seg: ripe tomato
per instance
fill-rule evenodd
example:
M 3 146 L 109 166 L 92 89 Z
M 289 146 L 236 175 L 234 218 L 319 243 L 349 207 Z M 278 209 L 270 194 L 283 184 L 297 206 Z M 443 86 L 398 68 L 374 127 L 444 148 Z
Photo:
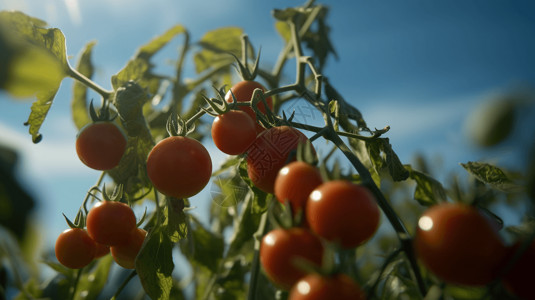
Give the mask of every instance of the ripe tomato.
M 200 192 L 208 183 L 211 176 L 212 168 L 212 164 L 210 156 L 205 147 L 197 140 L 181 136 L 170 136 L 159 142 L 151 151 L 148 156 L 147 163 L 147 174 L 155 188 L 162 193 L 170 197 L 183 198 L 190 197 Z
M 85 230 L 78 228 L 72 228 L 64 231 L 57 238 L 55 245 L 55 253 L 56 257 L 61 264 L 72 269 L 78 269 L 86 266 L 94 259 L 96 250 L 96 243 L 91 238 Z
M 307 137 L 298 130 L 288 126 L 280 126 L 268 129 L 259 134 L 247 151 L 247 171 L 249 177 L 256 187 L 268 193 L 273 193 L 275 181 L 277 175 L 280 169 L 290 161 L 295 161 L 295 156 L 289 158 L 290 153 L 297 149 L 298 143 L 303 143 L 307 141 Z
M 304 259 L 315 265 L 320 266 L 322 263 L 324 249 L 320 239 L 307 229 L 297 228 L 284 229 L 280 228 L 271 231 L 263 237 L 260 248 L 260 260 L 265 272 L 272 282 L 285 290 L 289 290 L 298 280 L 307 274 L 295 264 L 296 259 Z
M 256 125 L 253 119 L 243 111 L 237 110 L 232 110 L 216 117 L 213 122 L 211 130 L 211 135 L 216 146 L 223 152 L 230 155 L 236 155 L 244 153 L 251 144 L 252 144 L 256 137 Z
M 337 243 L 343 248 L 347 249 L 357 247 L 372 237 L 378 228 L 380 219 L 380 211 L 375 201 L 375 197 L 363 186 L 357 185 L 345 180 L 336 180 L 323 183 L 320 185 L 310 194 L 306 208 L 306 215 L 310 228 L 317 234 L 327 240 Z
M 364 300 L 365 296 L 359 285 L 348 276 L 344 274 L 339 274 L 329 277 L 322 276 L 318 274 L 309 274 L 294 285 L 291 289 L 288 300 L 323 300 L 327 299 L 346 300 Z
M 146 230 L 139 228 L 137 228 L 130 233 L 128 242 L 125 244 L 110 247 L 111 254 L 116 263 L 122 267 L 128 269 L 135 269 L 135 260 L 142 246 L 144 241 L 147 234 Z
M 105 245 L 98 243 L 96 243 L 96 248 L 95 259 L 98 258 L 102 257 L 110 253 L 110 246 Z
M 101 201 L 94 206 L 88 213 L 86 220 L 87 231 L 94 241 L 103 245 L 112 246 L 126 243 L 129 235 L 132 230 L 136 228 L 136 220 L 135 215 L 131 208 L 126 204 L 118 201 Z
M 497 270 L 506 253 L 506 249 L 495 227 L 489 219 L 472 206 L 456 203 L 445 203 L 431 207 L 420 217 L 414 240 L 414 246 L 417 256 L 430 271 L 443 280 L 450 283 L 464 285 L 484 285 L 490 283 L 496 275 Z
M 522 299 L 535 299 L 535 294 L 533 290 L 533 273 L 535 269 L 535 239 L 522 255 L 518 259 L 509 271 L 505 275 L 503 279 L 504 286 L 513 294 Z M 502 267 L 506 266 L 508 260 L 511 259 L 521 244 L 517 243 L 512 246 L 508 247 L 506 260 Z
M 113 122 L 95 122 L 84 126 L 77 135 L 76 144 L 76 149 L 78 156 L 83 163 L 89 167 L 98 170 L 110 170 L 118 165 L 125 151 L 127 143 L 126 135 Z
M 252 96 L 255 89 L 259 88 L 265 91 L 265 87 L 259 83 L 255 81 L 249 81 L 245 80 L 237 83 L 229 90 L 225 96 L 225 100 L 229 103 L 233 102 L 232 93 L 238 102 L 246 102 L 251 101 Z M 264 131 L 264 129 L 261 125 L 257 123 L 256 115 L 254 111 L 251 107 L 241 106 L 240 105 L 239 109 L 245 112 L 254 120 L 256 125 L 257 133 Z M 265 105 L 260 101 L 257 106 L 260 112 L 265 113 L 267 112 Z M 269 108 L 272 109 L 273 108 L 272 99 L 270 96 L 265 99 Z
M 274 186 L 274 193 L 279 202 L 283 203 L 287 200 L 290 204 L 294 215 L 300 210 L 304 213 L 306 203 L 311 192 L 322 183 L 322 178 L 318 169 L 310 164 L 300 161 L 296 161 L 290 163 L 282 168 L 277 175 Z

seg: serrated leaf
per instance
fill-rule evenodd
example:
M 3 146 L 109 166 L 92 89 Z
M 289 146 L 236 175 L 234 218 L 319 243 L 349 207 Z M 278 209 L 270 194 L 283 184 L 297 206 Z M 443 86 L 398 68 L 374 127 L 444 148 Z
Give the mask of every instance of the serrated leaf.
M 183 252 L 189 258 L 190 262 L 200 265 L 208 269 L 213 273 L 217 273 L 219 262 L 223 256 L 224 242 L 222 237 L 211 232 L 204 227 L 193 215 L 189 215 L 192 225 L 190 228 L 190 233 L 192 249 L 191 250 L 186 246 L 181 247 Z
M 74 299 L 78 300 L 82 300 L 97 299 L 97 298 L 107 282 L 111 266 L 113 263 L 113 259 L 111 255 L 107 255 L 97 260 L 96 266 L 89 272 L 85 272 L 81 277 L 77 285 L 76 294 Z
M 164 223 L 166 230 L 167 235 L 173 243 L 175 243 L 184 238 L 185 238 L 188 232 L 187 219 L 185 214 L 183 210 L 185 206 L 184 199 L 167 198 L 168 204 L 165 209 L 166 219 Z
M 75 125 L 79 130 L 87 124 L 91 122 L 91 119 L 89 115 L 87 93 L 88 87 L 77 81 L 75 81 L 73 85 L 73 97 L 71 103 L 72 118 Z M 87 43 L 82 51 L 76 67 L 79 72 L 88 78 L 92 78 L 94 71 L 94 67 L 91 60 L 93 47 L 96 45 L 96 40 L 91 42 Z
M 253 237 L 256 232 L 259 225 L 262 214 L 257 214 L 253 212 L 253 197 L 247 196 L 242 207 L 242 208 L 237 225 L 231 238 L 229 248 L 226 257 L 233 257 L 243 252 L 247 253 L 252 254 L 251 250 L 254 245 L 254 239 Z
M 414 170 L 410 166 L 406 166 L 408 170 L 409 168 L 410 178 L 416 181 L 416 186 L 414 194 L 414 199 L 418 201 L 421 205 L 430 206 L 442 202 L 446 201 L 447 196 L 445 191 L 441 183 L 427 174 Z
M 231 53 L 239 57 L 241 56 L 241 39 L 243 32 L 242 28 L 234 27 L 224 27 L 207 32 L 198 43 L 203 49 L 194 55 L 194 60 L 196 68 L 196 72 L 200 73 L 212 67 L 226 62 L 230 64 L 233 62 L 233 57 L 229 54 Z
M 497 167 L 487 163 L 477 162 L 469 162 L 465 164 L 461 163 L 461 166 L 478 180 L 484 183 L 497 190 L 505 192 L 520 192 L 522 189 L 522 187 L 511 180 L 504 171 Z
M 54 98 L 59 88 L 59 85 L 57 88 L 52 90 L 46 91 L 42 91 L 37 94 L 37 100 L 32 104 L 31 108 L 31 112 L 28 119 L 25 123 L 26 126 L 29 126 L 29 132 L 32 136 L 32 141 L 35 143 L 41 142 L 42 136 L 39 132 L 40 129 L 52 104 Z
M 148 296 L 152 299 L 165 300 L 170 299 L 170 293 L 173 286 L 173 281 L 172 274 L 174 267 L 172 252 L 174 244 L 168 236 L 165 227 L 159 226 L 150 231 L 139 253 L 135 263 L 137 272 L 143 287 Z
M 379 173 L 383 168 L 387 168 L 390 175 L 394 181 L 402 181 L 406 180 L 409 176 L 409 171 L 404 167 L 396 153 L 393 150 L 389 142 L 389 138 L 378 138 L 366 142 L 367 147 L 369 156 L 375 168 Z
M 186 28 L 181 25 L 176 25 L 169 29 L 163 34 L 155 38 L 140 48 L 137 57 L 144 57 L 148 59 L 151 57 L 169 43 L 172 39 L 178 35 L 186 32 Z

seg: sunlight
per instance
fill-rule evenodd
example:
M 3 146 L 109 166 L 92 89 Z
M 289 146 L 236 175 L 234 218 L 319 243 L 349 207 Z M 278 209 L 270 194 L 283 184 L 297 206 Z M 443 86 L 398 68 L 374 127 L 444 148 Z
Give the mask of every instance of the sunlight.
M 80 25 L 82 22 L 82 18 L 80 10 L 80 8 L 78 0 L 64 0 L 66 6 L 68 11 L 69 16 L 74 25 Z
M 418 225 L 421 230 L 428 231 L 432 229 L 433 227 L 433 221 L 430 217 L 426 216 L 424 216 L 420 218 L 418 222 Z

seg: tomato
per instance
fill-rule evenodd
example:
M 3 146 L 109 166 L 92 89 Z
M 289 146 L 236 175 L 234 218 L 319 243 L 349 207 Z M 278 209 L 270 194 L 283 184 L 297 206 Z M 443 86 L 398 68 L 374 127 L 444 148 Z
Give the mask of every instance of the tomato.
M 506 253 L 506 249 L 494 225 L 489 218 L 482 214 L 477 208 L 459 203 L 446 203 L 432 206 L 420 217 L 414 240 L 414 246 L 417 256 L 428 269 L 438 277 L 449 283 L 474 286 L 485 285 L 493 280 Z
M 318 169 L 310 164 L 300 161 L 296 161 L 290 163 L 282 168 L 277 175 L 274 186 L 274 193 L 280 203 L 289 202 L 294 216 L 299 210 L 304 213 L 306 203 L 311 192 L 322 183 L 322 178 Z
M 95 258 L 99 258 L 104 256 L 110 253 L 110 246 L 105 245 L 98 243 L 96 243 L 96 249 Z
M 76 144 L 76 149 L 78 156 L 83 163 L 92 169 L 101 170 L 110 170 L 118 165 L 125 151 L 127 143 L 127 139 L 126 136 L 118 126 L 111 122 L 95 122 L 84 126 L 77 135 Z
M 118 201 L 101 201 L 94 206 L 89 212 L 86 219 L 87 230 L 90 236 L 98 243 L 110 246 L 126 243 L 130 232 L 136 228 L 136 220 L 135 215 L 131 208 L 126 204 Z
M 506 288 L 513 294 L 522 299 L 535 299 L 535 293 L 533 289 L 533 276 L 535 268 L 535 239 L 522 254 L 511 268 L 505 275 L 503 279 L 503 282 Z M 507 253 L 505 263 L 501 266 L 506 268 L 508 260 L 514 257 L 515 252 L 519 250 L 521 243 L 519 242 L 508 248 Z
M 346 300 L 364 300 L 365 296 L 359 285 L 348 276 L 344 274 L 338 274 L 328 277 L 317 274 L 309 274 L 294 285 L 291 289 L 288 300 L 323 300 L 327 299 Z
M 74 269 L 82 268 L 89 264 L 94 259 L 96 251 L 96 244 L 92 238 L 88 234 L 85 230 L 78 228 L 72 228 L 64 231 L 57 238 L 55 245 L 55 253 L 56 257 L 61 264 L 69 268 Z
M 232 155 L 236 155 L 244 153 L 251 144 L 252 144 L 256 137 L 256 125 L 253 119 L 243 111 L 237 110 L 232 110 L 216 117 L 213 122 L 211 130 L 211 134 L 214 142 L 218 149 L 227 154 Z
M 135 260 L 142 246 L 144 241 L 147 234 L 146 230 L 139 228 L 137 228 L 130 233 L 128 242 L 125 244 L 110 247 L 111 254 L 116 263 L 122 267 L 128 269 L 135 269 Z
M 190 197 L 200 192 L 210 180 L 212 169 L 212 164 L 210 156 L 205 147 L 197 140 L 182 136 L 170 136 L 159 142 L 151 151 L 148 156 L 147 163 L 147 174 L 155 188 L 162 193 L 170 197 L 183 198 Z
M 376 203 L 374 196 L 364 187 L 345 180 L 336 180 L 323 183 L 311 192 L 306 207 L 306 215 L 309 226 L 318 235 L 347 249 L 356 247 L 362 244 L 371 238 L 378 228 L 380 219 L 380 211 Z
M 249 81 L 245 80 L 237 83 L 229 90 L 225 96 L 225 100 L 229 103 L 233 102 L 232 93 L 238 102 L 246 102 L 251 101 L 254 90 L 258 88 L 264 91 L 266 90 L 263 85 L 255 81 Z M 245 112 L 254 120 L 256 125 L 257 133 L 264 131 L 264 129 L 257 121 L 256 114 L 251 107 L 243 106 L 239 106 L 239 109 Z M 261 100 L 257 105 L 259 112 L 266 113 L 266 107 Z M 272 99 L 270 96 L 265 99 L 269 108 L 272 109 L 273 108 Z
M 271 231 L 263 237 L 260 248 L 260 261 L 266 274 L 270 280 L 281 288 L 288 290 L 301 278 L 307 274 L 302 270 L 295 264 L 296 259 L 303 259 L 319 267 L 322 263 L 324 249 L 322 244 L 318 237 L 308 230 L 303 228 L 295 228 L 285 229 L 279 228 Z
M 249 177 L 256 187 L 268 193 L 273 193 L 276 176 L 281 168 L 289 162 L 295 160 L 295 156 L 289 157 L 292 151 L 296 150 L 299 143 L 303 143 L 308 140 L 306 136 L 298 130 L 288 126 L 281 126 L 268 129 L 259 134 L 247 151 L 247 171 Z

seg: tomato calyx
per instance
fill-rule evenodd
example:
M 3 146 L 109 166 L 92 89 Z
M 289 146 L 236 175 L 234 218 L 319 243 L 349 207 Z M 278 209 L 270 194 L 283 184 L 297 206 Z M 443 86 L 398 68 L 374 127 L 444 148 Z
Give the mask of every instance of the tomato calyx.
M 93 104 L 93 100 L 90 101 L 89 110 L 90 116 L 93 122 L 112 122 L 115 120 L 118 115 L 117 113 L 111 114 L 110 111 L 110 102 L 106 99 L 104 99 L 101 107 L 98 112 L 96 110 Z
M 234 53 L 229 53 L 235 58 L 236 62 L 235 67 L 243 80 L 254 80 L 258 72 L 258 68 L 260 55 L 260 48 L 259 50 L 254 63 L 253 67 L 251 72 L 249 65 L 249 61 L 248 54 L 251 49 L 252 51 L 252 47 L 250 44 L 248 36 L 246 34 L 242 34 L 242 48 L 241 55 L 242 53 L 241 61 Z

